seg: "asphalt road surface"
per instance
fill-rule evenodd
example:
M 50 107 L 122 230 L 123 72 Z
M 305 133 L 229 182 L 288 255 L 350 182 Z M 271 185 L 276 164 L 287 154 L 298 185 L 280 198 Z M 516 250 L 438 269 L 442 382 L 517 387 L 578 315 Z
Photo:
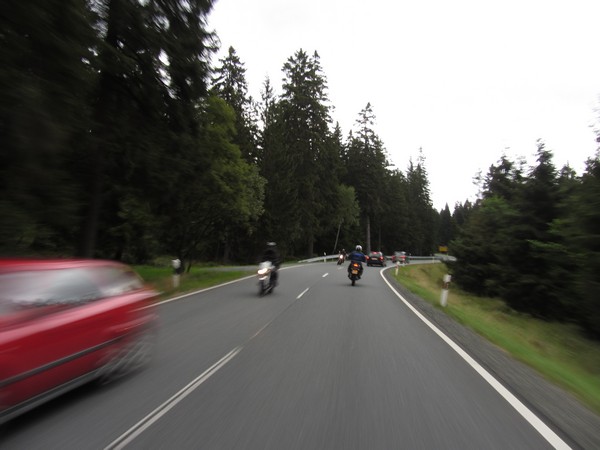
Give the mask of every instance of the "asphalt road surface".
M 383 277 L 380 268 L 366 268 L 363 278 L 352 288 L 343 267 L 330 262 L 298 266 L 280 271 L 280 284 L 271 295 L 260 297 L 253 277 L 164 303 L 160 306 L 161 326 L 158 352 L 150 368 L 104 387 L 86 386 L 0 427 L 0 449 L 345 449 L 535 449 L 580 447 L 568 432 L 546 418 L 460 348 L 447 335 L 404 300 Z

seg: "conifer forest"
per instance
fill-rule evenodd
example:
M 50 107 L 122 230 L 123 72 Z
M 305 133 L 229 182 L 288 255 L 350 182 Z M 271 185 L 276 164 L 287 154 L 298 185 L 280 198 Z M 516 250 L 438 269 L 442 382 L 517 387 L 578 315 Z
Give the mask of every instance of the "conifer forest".
M 436 211 L 432 206 L 425 156 L 406 161 L 405 171 L 393 167 L 376 129 L 376 110 L 368 103 L 357 113 L 354 128 L 343 131 L 336 120 L 318 50 L 299 49 L 281 64 L 281 78 L 264 80 L 259 98 L 250 97 L 245 65 L 232 46 L 218 60 L 219 41 L 208 20 L 214 0 L 5 0 L 0 17 L 0 243 L 2 256 L 71 256 L 114 259 L 136 264 L 151 263 L 160 256 L 178 257 L 185 262 L 255 263 L 266 241 L 276 241 L 286 259 L 298 259 L 362 245 L 365 250 L 431 255 L 444 245 L 457 260 L 448 266 L 459 287 L 477 294 L 502 298 L 511 308 L 543 318 L 576 322 L 594 336 L 600 336 L 600 156 L 591 154 L 583 174 L 577 174 L 568 166 L 555 168 L 552 151 L 538 140 L 536 165 L 530 166 L 502 155 L 479 178 L 479 198 Z

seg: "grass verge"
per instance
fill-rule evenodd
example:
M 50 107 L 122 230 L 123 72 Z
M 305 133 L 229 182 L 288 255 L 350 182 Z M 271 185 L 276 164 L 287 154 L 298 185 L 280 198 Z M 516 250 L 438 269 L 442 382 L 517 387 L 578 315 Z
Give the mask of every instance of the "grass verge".
M 136 271 L 144 280 L 149 285 L 160 292 L 160 300 L 189 292 L 206 288 L 254 274 L 256 272 L 220 267 L 209 267 L 193 266 L 190 272 L 182 274 L 180 277 L 179 287 L 175 288 L 173 285 L 173 273 L 172 268 L 141 265 L 133 266 Z
M 502 301 L 498 299 L 478 297 L 462 291 L 455 286 L 450 287 L 447 307 L 442 308 L 439 303 L 443 276 L 447 271 L 443 264 L 405 266 L 400 269 L 396 279 L 409 290 L 506 351 L 514 357 L 535 369 L 549 380 L 561 386 L 572 393 L 595 412 L 600 414 L 600 343 L 585 338 L 576 326 L 553 322 L 546 322 L 512 310 Z

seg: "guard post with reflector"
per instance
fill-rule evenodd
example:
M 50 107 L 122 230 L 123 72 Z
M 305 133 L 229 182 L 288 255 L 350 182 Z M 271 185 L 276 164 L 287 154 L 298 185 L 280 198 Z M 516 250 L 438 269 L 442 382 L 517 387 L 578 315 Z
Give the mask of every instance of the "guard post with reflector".
M 442 307 L 446 307 L 447 305 L 448 293 L 449 289 L 449 285 L 451 281 L 451 275 L 449 274 L 445 274 L 443 278 L 443 286 L 440 299 L 440 303 Z

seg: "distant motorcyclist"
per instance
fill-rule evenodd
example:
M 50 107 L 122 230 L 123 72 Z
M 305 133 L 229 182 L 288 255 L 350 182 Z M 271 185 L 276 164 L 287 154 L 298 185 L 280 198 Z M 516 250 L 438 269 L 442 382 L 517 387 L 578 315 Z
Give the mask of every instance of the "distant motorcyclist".
M 278 270 L 281 263 L 281 258 L 279 253 L 275 242 L 267 242 L 267 246 L 261 258 L 261 262 L 269 261 L 273 264 L 274 268 L 271 277 L 273 284 L 277 286 L 278 276 Z
M 349 261 L 350 259 L 350 263 L 347 270 L 348 274 L 349 277 L 352 263 L 354 261 L 358 262 L 360 267 L 359 272 L 359 278 L 362 276 L 363 270 L 362 262 L 366 262 L 367 259 L 364 253 L 362 253 L 362 247 L 358 244 L 353 252 L 351 252 L 348 256 Z

